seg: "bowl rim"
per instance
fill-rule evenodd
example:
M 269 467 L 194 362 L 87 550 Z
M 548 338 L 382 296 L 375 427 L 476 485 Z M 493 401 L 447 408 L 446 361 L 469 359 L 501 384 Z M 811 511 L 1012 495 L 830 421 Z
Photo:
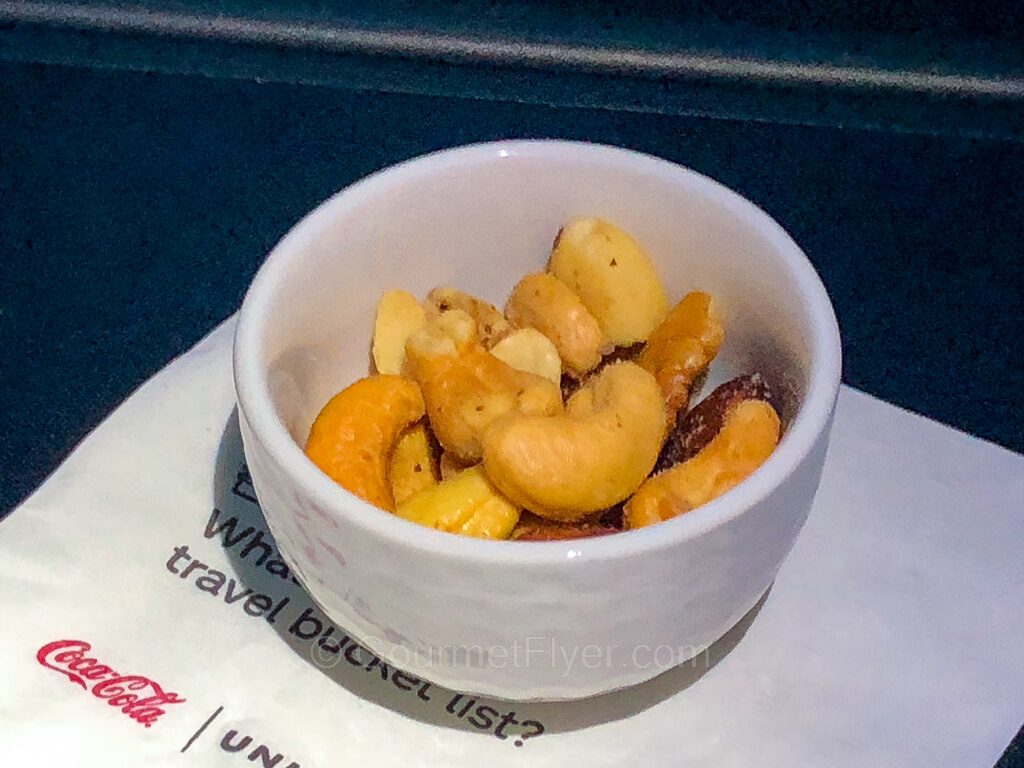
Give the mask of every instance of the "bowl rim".
M 769 495 L 798 469 L 828 427 L 836 404 L 841 378 L 841 340 L 835 313 L 823 283 L 805 253 L 774 219 L 748 199 L 709 177 L 680 164 L 642 152 L 604 144 L 550 139 L 529 139 L 475 143 L 424 154 L 381 169 L 339 190 L 305 215 L 273 247 L 248 288 L 239 311 L 233 345 L 233 376 L 239 413 L 273 460 L 326 512 L 400 547 L 464 560 L 515 565 L 618 559 L 670 548 L 738 518 Z M 417 178 L 448 168 L 524 157 L 534 159 L 571 159 L 686 180 L 687 184 L 757 229 L 789 267 L 810 326 L 811 361 L 806 395 L 778 446 L 766 462 L 746 480 L 710 503 L 660 524 L 599 537 L 545 542 L 492 541 L 454 535 L 409 522 L 368 503 L 336 484 L 307 458 L 275 413 L 260 351 L 262 338 L 278 278 L 288 271 L 290 260 L 345 208 L 357 208 L 361 201 Z

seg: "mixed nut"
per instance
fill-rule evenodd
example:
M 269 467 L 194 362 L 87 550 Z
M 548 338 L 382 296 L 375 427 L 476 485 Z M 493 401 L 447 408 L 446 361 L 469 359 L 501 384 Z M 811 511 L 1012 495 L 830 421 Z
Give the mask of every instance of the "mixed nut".
M 513 287 L 503 312 L 481 299 L 446 286 L 433 289 L 423 302 L 404 290 L 385 291 L 378 304 L 372 345 L 373 371 L 332 398 L 314 420 L 305 451 L 319 468 L 354 495 L 408 520 L 449 532 L 491 539 L 550 540 L 599 535 L 659 523 L 714 499 L 750 475 L 774 451 L 782 428 L 767 385 L 757 373 L 732 379 L 690 409 L 690 400 L 724 341 L 724 330 L 708 293 L 690 292 L 673 308 L 652 262 L 628 232 L 598 218 L 572 220 L 557 234 L 545 271 L 526 275 Z

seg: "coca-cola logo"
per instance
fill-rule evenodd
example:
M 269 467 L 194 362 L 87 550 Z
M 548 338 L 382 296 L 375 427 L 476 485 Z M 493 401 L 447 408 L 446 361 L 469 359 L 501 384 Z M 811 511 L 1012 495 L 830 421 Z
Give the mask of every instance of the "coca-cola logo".
M 57 640 L 42 646 L 35 655 L 39 664 L 64 676 L 110 706 L 119 708 L 121 712 L 148 728 L 164 713 L 167 705 L 182 703 L 184 699 L 174 692 L 166 691 L 155 681 L 143 675 L 123 675 L 87 654 L 93 648 L 89 643 L 79 640 Z

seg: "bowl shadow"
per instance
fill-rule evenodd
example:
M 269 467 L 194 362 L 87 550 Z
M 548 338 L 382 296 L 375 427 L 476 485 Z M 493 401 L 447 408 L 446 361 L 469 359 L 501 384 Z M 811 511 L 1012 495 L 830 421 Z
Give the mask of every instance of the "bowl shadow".
M 305 662 L 358 698 L 385 708 L 402 717 L 437 726 L 495 736 L 493 722 L 486 728 L 472 716 L 472 708 L 490 707 L 495 713 L 493 720 L 512 710 L 515 718 L 507 728 L 498 730 L 521 746 L 525 739 L 544 733 L 565 733 L 629 718 L 687 690 L 720 663 L 743 638 L 771 591 L 770 586 L 755 606 L 717 641 L 693 658 L 639 685 L 578 701 L 544 702 L 512 702 L 456 692 L 392 667 L 364 648 L 343 628 L 333 623 L 287 568 L 270 533 L 248 473 L 235 408 L 225 425 L 216 459 L 213 494 L 215 507 L 203 535 L 221 545 L 242 587 L 268 596 L 280 610 L 266 622 L 281 643 Z

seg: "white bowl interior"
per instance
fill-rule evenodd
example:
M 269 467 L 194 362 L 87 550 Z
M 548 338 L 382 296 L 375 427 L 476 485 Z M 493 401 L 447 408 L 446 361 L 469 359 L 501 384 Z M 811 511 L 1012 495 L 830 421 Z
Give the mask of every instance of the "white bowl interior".
M 346 190 L 317 209 L 278 246 L 259 279 L 275 285 L 262 312 L 260 353 L 276 415 L 300 446 L 318 409 L 336 392 L 367 372 L 375 305 L 382 291 L 400 286 L 422 297 L 433 286 L 447 284 L 488 299 L 501 307 L 515 282 L 527 272 L 542 270 L 558 227 L 575 216 L 594 215 L 610 220 L 632 233 L 655 261 L 673 302 L 695 288 L 714 295 L 726 327 L 726 340 L 707 387 L 744 372 L 761 371 L 784 397 L 787 421 L 807 391 L 819 329 L 812 328 L 810 305 L 821 302 L 823 292 L 795 245 L 764 213 L 713 181 L 663 161 L 611 148 L 551 142 L 517 142 L 449 151 L 394 168 Z

